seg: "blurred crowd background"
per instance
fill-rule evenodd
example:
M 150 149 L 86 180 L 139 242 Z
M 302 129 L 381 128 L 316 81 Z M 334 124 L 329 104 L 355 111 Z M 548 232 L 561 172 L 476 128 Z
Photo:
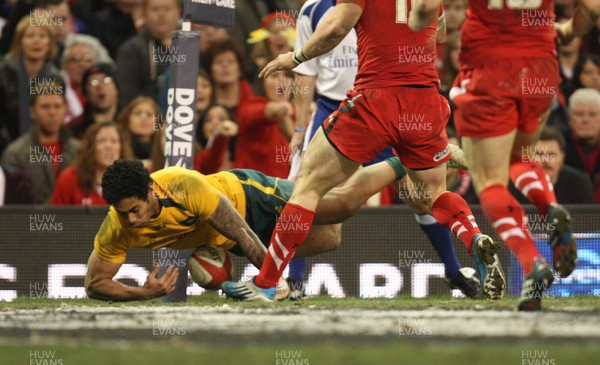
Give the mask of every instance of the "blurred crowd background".
M 152 172 L 164 167 L 166 95 L 171 62 L 185 62 L 171 46 L 172 32 L 181 28 L 182 4 L 179 0 L 0 0 L 0 204 L 105 205 L 99 184 L 106 168 L 119 158 L 139 158 Z M 295 85 L 293 72 L 278 72 L 266 79 L 256 77 L 265 64 L 280 54 L 293 50 L 295 39 L 295 21 L 303 1 L 287 0 L 236 0 L 235 26 L 231 31 L 204 25 L 192 25 L 200 34 L 200 71 L 197 77 L 195 169 L 206 175 L 231 168 L 252 168 L 273 176 L 287 178 L 293 151 L 289 146 L 297 116 L 293 104 L 294 93 L 302 92 Z M 543 164 L 555 189 L 559 203 L 567 204 L 600 204 L 600 23 L 584 38 L 556 45 L 562 80 L 540 140 L 534 151 L 523 151 L 523 158 L 535 159 Z M 444 0 L 447 25 L 446 43 L 438 45 L 436 63 L 441 83 L 440 92 L 448 98 L 460 66 L 459 60 L 461 27 L 466 17 L 467 0 Z M 470 203 L 478 203 L 467 171 L 449 169 L 447 175 L 448 188 L 462 195 Z M 400 204 L 396 188 L 392 186 L 368 201 L 369 205 Z M 556 22 L 563 22 L 574 14 L 575 0 L 556 0 Z M 451 143 L 460 144 L 450 119 L 447 129 Z M 523 203 L 527 200 L 513 188 L 513 192 Z

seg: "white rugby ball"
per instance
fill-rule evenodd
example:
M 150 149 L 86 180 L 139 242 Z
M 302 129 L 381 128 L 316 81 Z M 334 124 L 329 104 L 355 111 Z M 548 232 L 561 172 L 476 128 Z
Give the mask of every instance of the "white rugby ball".
M 189 261 L 189 271 L 194 282 L 204 289 L 211 290 L 219 289 L 222 282 L 232 280 L 233 272 L 233 267 L 230 255 L 225 249 L 213 246 L 207 245 L 199 248 L 193 252 Z

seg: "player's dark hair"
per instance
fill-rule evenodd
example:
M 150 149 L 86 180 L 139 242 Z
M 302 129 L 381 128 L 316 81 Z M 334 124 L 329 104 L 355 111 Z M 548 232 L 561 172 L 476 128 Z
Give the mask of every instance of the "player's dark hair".
M 148 185 L 152 182 L 149 171 L 143 165 L 141 161 L 137 160 L 116 160 L 106 171 L 103 176 L 101 185 L 102 187 L 102 194 L 107 203 L 113 205 L 124 199 L 134 197 L 146 201 L 148 194 Z

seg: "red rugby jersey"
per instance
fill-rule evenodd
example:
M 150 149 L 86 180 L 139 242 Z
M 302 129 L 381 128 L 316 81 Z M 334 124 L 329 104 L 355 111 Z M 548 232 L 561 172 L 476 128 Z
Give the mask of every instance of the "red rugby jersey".
M 338 0 L 338 4 L 343 3 L 354 3 L 362 8 L 363 12 L 356 26 L 359 64 L 354 86 L 358 90 L 362 89 L 388 87 L 407 85 L 419 85 L 439 87 L 439 78 L 435 68 L 436 48 L 436 34 L 437 22 L 433 22 L 421 32 L 414 32 L 408 26 L 408 17 L 411 7 L 411 0 Z
M 463 66 L 475 66 L 498 58 L 515 57 L 548 56 L 556 55 L 554 20 L 554 0 L 468 0 L 467 18 L 462 27 L 460 60 Z

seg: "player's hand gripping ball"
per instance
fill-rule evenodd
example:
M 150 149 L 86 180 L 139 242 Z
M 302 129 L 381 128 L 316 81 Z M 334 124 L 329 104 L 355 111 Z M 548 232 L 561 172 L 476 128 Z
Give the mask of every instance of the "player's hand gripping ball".
M 226 250 L 213 246 L 207 245 L 196 249 L 192 254 L 189 263 L 189 271 L 194 282 L 204 289 L 211 290 L 215 290 L 219 289 L 222 282 L 232 280 L 233 271 L 233 267 L 230 255 Z

